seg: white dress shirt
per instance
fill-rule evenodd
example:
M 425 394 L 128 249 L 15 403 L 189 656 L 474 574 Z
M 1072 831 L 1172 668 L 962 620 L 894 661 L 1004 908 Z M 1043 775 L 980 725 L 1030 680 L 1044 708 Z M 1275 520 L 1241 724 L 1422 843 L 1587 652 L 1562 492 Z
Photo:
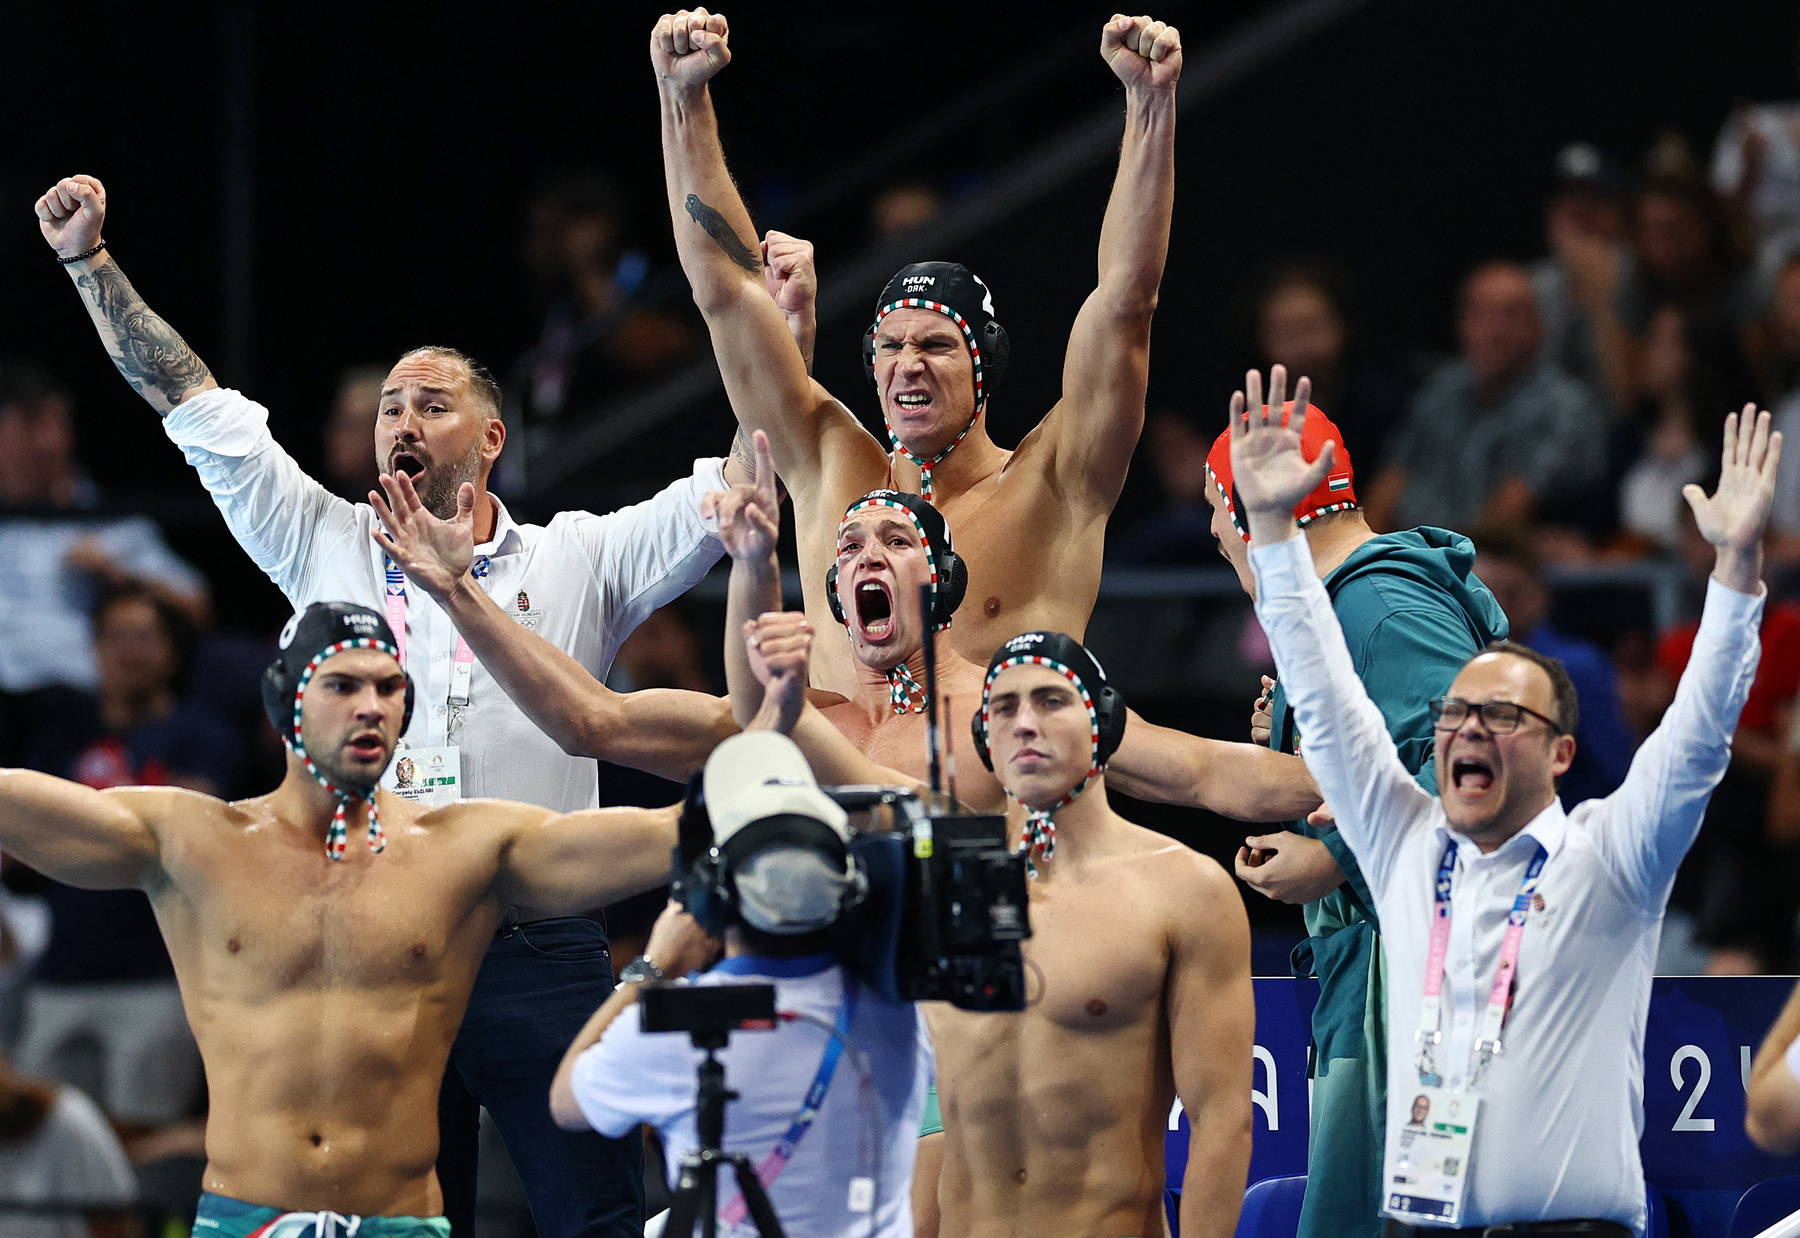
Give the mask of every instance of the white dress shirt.
M 650 612 L 692 587 L 724 553 L 715 526 L 700 517 L 700 500 L 708 490 L 724 488 L 721 458 L 696 460 L 694 472 L 642 503 L 599 516 L 583 512 L 561 512 L 546 526 L 517 524 L 498 501 L 494 538 L 475 549 L 491 559 L 485 587 L 504 609 L 603 679 L 621 642 Z M 379 521 L 369 504 L 347 502 L 307 476 L 269 434 L 266 408 L 227 388 L 200 393 L 164 416 L 165 431 L 195 467 L 238 542 L 298 610 L 315 601 L 348 601 L 385 613 L 385 555 L 370 534 Z M 458 635 L 449 617 L 418 587 L 408 582 L 405 656 L 417 688 L 416 708 L 405 740 L 411 748 L 459 744 L 463 796 L 514 799 L 566 812 L 597 805 L 597 766 L 594 759 L 571 757 L 529 720 L 477 661 L 471 674 L 470 701 L 453 730 L 447 705 Z
M 1707 802 L 1730 760 L 1730 740 L 1757 666 L 1762 601 L 1710 581 L 1701 628 L 1673 703 L 1614 794 L 1565 811 L 1556 800 L 1491 855 L 1451 830 L 1439 798 L 1421 789 L 1398 759 L 1382 717 L 1360 684 L 1304 537 L 1250 551 L 1258 585 L 1256 607 L 1306 743 L 1302 754 L 1375 896 L 1386 948 L 1389 1039 L 1388 1124 L 1405 1123 L 1418 1076 L 1416 1046 L 1438 866 L 1448 839 L 1456 842 L 1451 938 L 1446 956 L 1444 1034 L 1435 1059 L 1448 1087 L 1466 1087 L 1472 1044 L 1495 974 L 1507 916 L 1538 844 L 1548 853 L 1520 951 L 1513 1006 L 1480 1090 L 1484 1100 L 1473 1147 L 1463 1226 L 1572 1217 L 1613 1220 L 1645 1231 L 1645 1188 L 1637 1145 L 1642 1129 L 1643 1038 L 1661 921 L 1676 871 L 1698 831 Z

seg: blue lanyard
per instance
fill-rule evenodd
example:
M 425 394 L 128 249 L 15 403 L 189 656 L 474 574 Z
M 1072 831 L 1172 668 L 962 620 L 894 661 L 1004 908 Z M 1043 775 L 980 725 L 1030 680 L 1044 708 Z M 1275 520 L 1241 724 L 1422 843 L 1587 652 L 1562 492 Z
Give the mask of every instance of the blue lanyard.
M 801 1106 L 781 1140 L 757 1168 L 757 1177 L 765 1189 L 780 1175 L 813 1123 L 824 1101 L 841 1056 L 857 1001 L 858 989 L 855 979 L 846 972 L 844 976 L 844 999 L 837 1016 L 834 1035 L 829 1039 L 818 1069 Z M 747 1214 L 747 1207 L 741 1192 L 720 1211 L 721 1217 L 732 1225 L 741 1222 Z

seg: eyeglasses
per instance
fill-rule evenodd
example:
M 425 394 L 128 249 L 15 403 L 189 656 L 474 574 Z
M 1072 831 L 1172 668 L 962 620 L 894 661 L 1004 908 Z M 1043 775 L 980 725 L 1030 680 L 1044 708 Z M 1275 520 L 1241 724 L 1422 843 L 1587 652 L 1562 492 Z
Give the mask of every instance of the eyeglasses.
M 1446 731 L 1460 730 L 1472 711 L 1477 712 L 1483 725 L 1492 735 L 1510 734 L 1517 730 L 1523 715 L 1538 719 L 1554 732 L 1561 733 L 1562 729 L 1555 721 L 1538 712 L 1516 703 L 1504 701 L 1488 701 L 1478 705 L 1453 697 L 1439 697 L 1428 702 L 1434 729 Z

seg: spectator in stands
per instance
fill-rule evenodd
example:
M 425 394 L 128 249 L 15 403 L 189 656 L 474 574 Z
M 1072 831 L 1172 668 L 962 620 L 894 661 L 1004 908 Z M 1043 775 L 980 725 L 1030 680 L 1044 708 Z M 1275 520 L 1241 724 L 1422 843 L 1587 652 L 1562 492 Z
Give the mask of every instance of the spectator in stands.
M 1463 284 L 1458 327 L 1463 356 L 1444 363 L 1428 377 L 1412 401 L 1409 419 L 1390 444 L 1387 467 L 1377 477 L 1368 506 L 1368 521 L 1379 530 L 1425 525 L 1457 529 L 1483 524 L 1521 524 L 1570 511 L 1604 477 L 1606 424 L 1596 396 L 1540 356 L 1544 333 L 1529 273 L 1516 263 L 1495 260 L 1479 265 Z
M 1727 412 L 1760 394 L 1734 331 L 1720 320 L 1696 321 L 1692 312 L 1671 301 L 1656 309 L 1642 344 L 1636 414 L 1614 439 L 1623 473 L 1618 496 L 1620 529 L 1638 544 L 1670 555 L 1680 550 L 1686 505 L 1680 496 L 1682 486 L 1702 481 L 1713 466 L 1707 446 L 1719 440 Z
M 1390 432 L 1404 420 L 1405 410 L 1401 394 L 1379 371 L 1355 361 L 1352 354 L 1353 328 L 1344 287 L 1335 273 L 1325 267 L 1303 263 L 1288 263 L 1277 267 L 1264 278 L 1256 298 L 1254 318 L 1261 367 L 1281 363 L 1292 373 L 1313 378 L 1313 403 L 1325 411 L 1341 431 L 1353 459 L 1380 461 Z M 1210 437 L 1199 441 L 1202 461 L 1211 444 Z
M 1573 763 L 1560 780 L 1559 796 L 1566 806 L 1610 795 L 1624 780 L 1636 745 L 1623 719 L 1614 667 L 1606 652 L 1592 642 L 1560 632 L 1551 621 L 1552 596 L 1529 538 L 1511 527 L 1488 527 L 1471 533 L 1477 552 L 1474 572 L 1491 590 L 1507 615 L 1513 640 L 1562 662 L 1577 692 L 1578 722 L 1574 732 L 1577 743 Z
M 1711 182 L 1742 234 L 1751 244 L 1759 277 L 1766 286 L 1785 261 L 1800 250 L 1800 100 L 1742 106 L 1728 117 L 1714 145 Z
M 1613 304 L 1625 328 L 1639 338 L 1649 329 L 1651 317 L 1662 304 L 1675 303 L 1699 320 L 1720 320 L 1739 330 L 1749 327 L 1761 311 L 1752 276 L 1742 264 L 1723 210 L 1708 186 L 1687 168 L 1679 144 L 1663 143 L 1651 156 L 1652 174 L 1641 184 L 1634 207 L 1631 255 L 1622 273 Z
M 139 1238 L 138 1217 L 130 1209 L 137 1199 L 137 1181 L 118 1139 L 92 1101 L 79 1090 L 22 1074 L 0 1059 L 0 1197 L 10 1205 L 47 1205 L 45 1212 L 8 1212 L 3 1225 L 7 1238 Z M 57 1204 L 80 1204 L 82 1209 L 61 1213 L 50 1210 Z
M 1631 397 L 1631 341 L 1612 306 L 1626 252 L 1625 236 L 1632 191 L 1631 175 L 1619 162 L 1589 143 L 1575 143 L 1563 148 L 1555 159 L 1555 186 L 1545 208 L 1545 233 L 1550 254 L 1529 266 L 1543 325 L 1544 357 L 1603 397 L 1613 410 L 1628 407 Z
M 72 404 L 66 392 L 38 370 L 26 366 L 0 365 L 0 565 L 0 712 L 6 712 L 4 697 L 58 683 L 91 690 L 100 678 L 94 655 L 90 614 L 95 588 L 135 580 L 203 626 L 211 608 L 204 577 L 167 547 L 155 523 L 146 517 L 107 514 L 99 491 L 75 461 Z
M 373 428 L 387 371 L 384 366 L 359 366 L 345 370 L 340 377 L 337 392 L 324 430 L 325 470 L 322 479 L 336 494 L 353 502 L 366 502 L 368 493 L 377 487 L 379 470 L 372 445 Z
M 1800 252 L 1785 260 L 1775 278 L 1770 311 L 1763 335 L 1765 371 L 1770 388 L 1778 394 L 1773 423 L 1787 442 L 1800 442 L 1800 353 Z M 1777 492 L 1771 515 L 1770 555 L 1775 564 L 1790 568 L 1800 564 L 1800 451 L 1783 456 L 1777 482 Z
M 1800 907 L 1800 886 L 1794 879 L 1798 855 L 1776 846 L 1767 827 L 1771 785 L 1784 751 L 1785 725 L 1800 686 L 1800 604 L 1771 600 L 1765 608 L 1761 631 L 1761 658 L 1733 739 L 1731 764 L 1708 805 L 1701 833 L 1679 872 L 1669 906 L 1691 917 L 1695 941 L 1711 953 L 1705 969 L 1714 975 L 1782 971 L 1792 963 L 1796 912 Z M 1689 658 L 1700 623 L 1694 619 L 1662 634 L 1657 653 L 1668 700 Z M 1711 567 L 1711 550 L 1689 517 L 1684 526 L 1683 555 L 1696 580 L 1703 580 Z
M 171 965 L 147 898 L 137 890 L 83 890 L 46 880 L 44 894 L 51 913 L 50 941 L 27 996 L 19 1060 L 23 1068 L 91 1088 L 128 1138 L 166 1127 L 187 1117 L 199 1080 L 199 1058 L 181 1006 Z M 207 710 L 176 695 L 193 637 L 184 615 L 142 586 L 124 585 L 104 594 L 94 613 L 101 681 L 98 695 L 68 693 L 58 697 L 59 708 L 47 711 L 30 767 L 100 788 L 127 785 L 177 785 L 211 794 L 233 785 L 241 746 L 232 731 Z
M 675 317 L 633 301 L 647 273 L 647 259 L 623 248 L 624 212 L 619 189 L 611 178 L 593 170 L 574 170 L 548 179 L 529 207 L 525 253 L 528 266 L 549 304 L 538 342 L 520 360 L 514 383 L 526 427 L 577 420 L 628 388 L 663 372 L 696 349 L 695 335 Z
M 933 221 L 941 215 L 944 204 L 943 194 L 931 181 L 921 176 L 907 175 L 890 181 L 876 195 L 870 207 L 870 220 L 875 240 L 880 243 L 909 233 Z

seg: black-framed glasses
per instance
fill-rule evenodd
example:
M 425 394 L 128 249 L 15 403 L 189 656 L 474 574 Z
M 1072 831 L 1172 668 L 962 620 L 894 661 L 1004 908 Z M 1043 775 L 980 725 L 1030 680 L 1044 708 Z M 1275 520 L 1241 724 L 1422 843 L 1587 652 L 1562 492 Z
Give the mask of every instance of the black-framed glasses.
M 1456 697 L 1439 697 L 1428 702 L 1434 729 L 1446 731 L 1460 730 L 1472 711 L 1478 712 L 1483 726 L 1493 735 L 1510 734 L 1517 730 L 1523 716 L 1527 715 L 1542 722 L 1554 732 L 1561 733 L 1562 729 L 1554 720 L 1536 711 L 1517 703 L 1504 701 L 1490 701 L 1475 705 Z

